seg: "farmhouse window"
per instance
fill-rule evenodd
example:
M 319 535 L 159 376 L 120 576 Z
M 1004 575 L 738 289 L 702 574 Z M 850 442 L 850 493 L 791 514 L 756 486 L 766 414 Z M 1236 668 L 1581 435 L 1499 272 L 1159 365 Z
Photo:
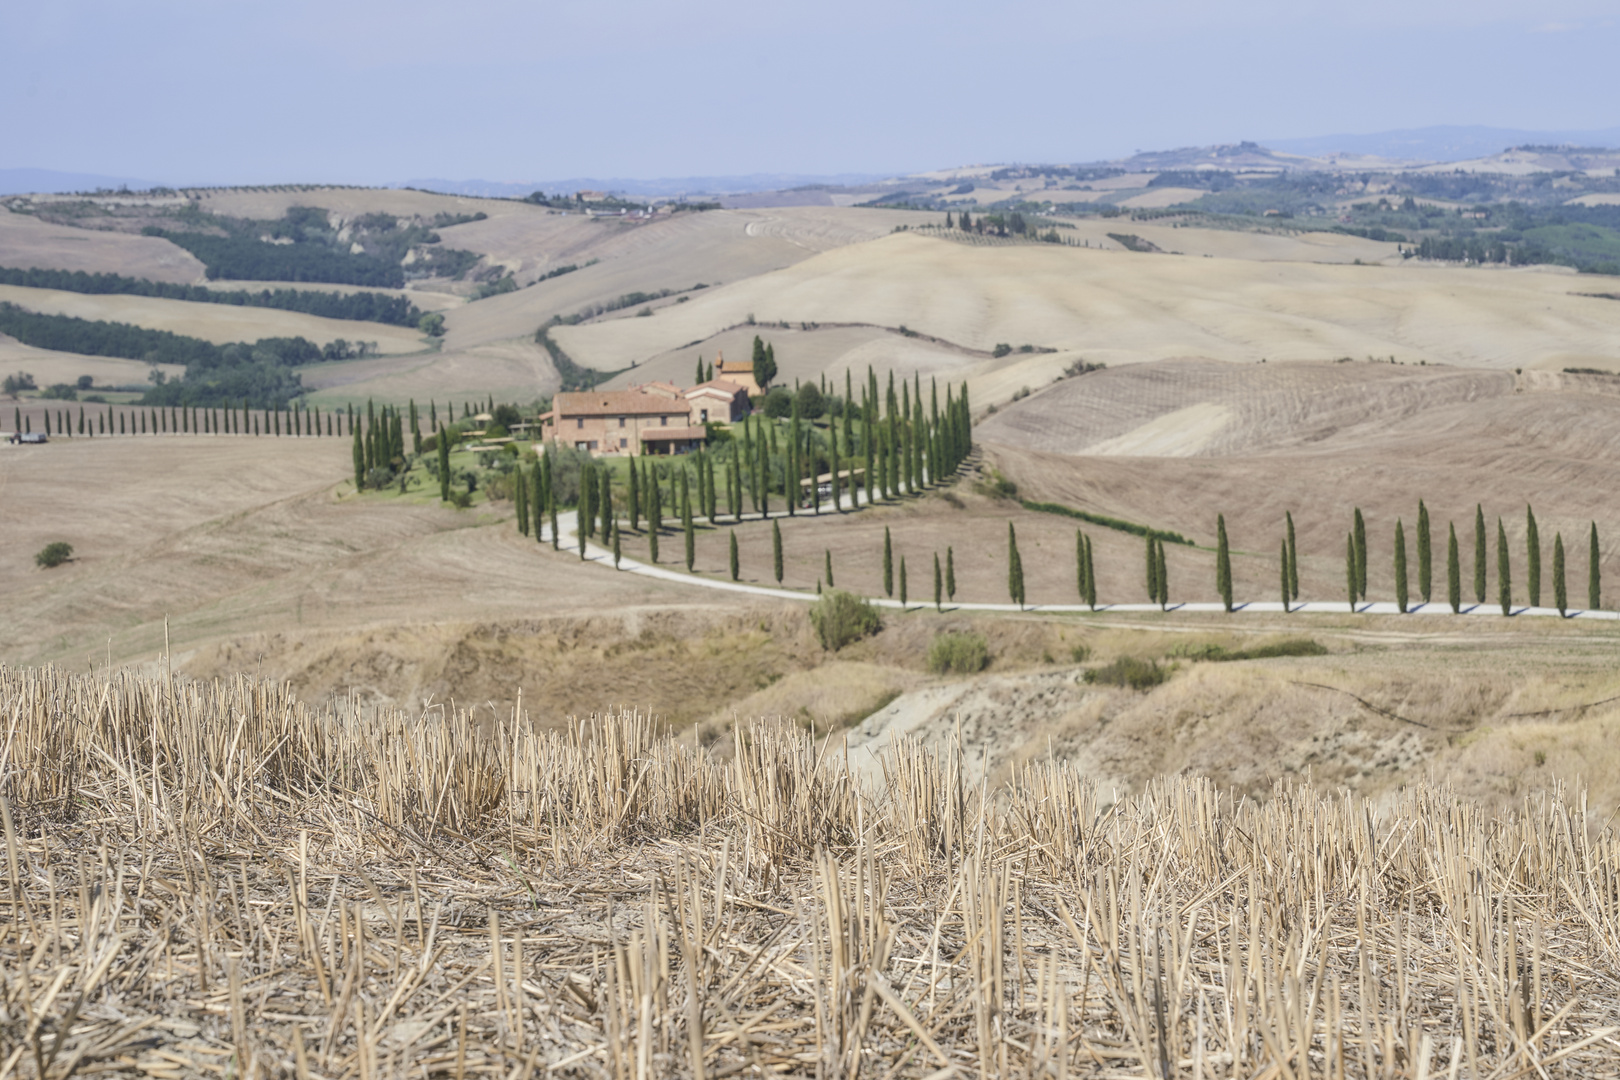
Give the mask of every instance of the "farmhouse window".
M 618 418 L 618 427 L 624 428 L 626 424 L 626 419 L 623 415 Z
M 621 437 L 618 441 L 619 448 L 624 450 L 627 446 L 627 439 Z
M 660 416 L 660 426 L 668 426 L 668 416 Z
M 576 418 L 576 429 L 583 429 L 583 417 L 579 417 L 581 418 Z

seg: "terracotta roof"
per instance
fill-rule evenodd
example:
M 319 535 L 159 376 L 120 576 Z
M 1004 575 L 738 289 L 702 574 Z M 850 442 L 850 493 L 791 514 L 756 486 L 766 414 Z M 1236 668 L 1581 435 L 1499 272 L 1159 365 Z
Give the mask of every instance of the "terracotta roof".
M 662 427 L 643 429 L 639 433 L 642 441 L 663 441 L 670 440 L 703 439 L 707 437 L 707 430 L 703 425 L 682 427 Z
M 733 398 L 738 394 L 746 392 L 746 386 L 727 380 L 718 378 L 697 385 L 686 391 L 685 396 L 689 398 L 703 391 L 715 391 Z
M 650 415 L 685 415 L 689 413 L 689 407 L 685 400 L 663 398 L 637 390 L 618 391 L 574 392 L 557 394 L 553 401 L 553 411 L 559 419 L 587 416 Z
M 675 384 L 663 381 L 656 381 L 632 388 L 666 398 L 673 398 L 681 396 L 682 390 Z

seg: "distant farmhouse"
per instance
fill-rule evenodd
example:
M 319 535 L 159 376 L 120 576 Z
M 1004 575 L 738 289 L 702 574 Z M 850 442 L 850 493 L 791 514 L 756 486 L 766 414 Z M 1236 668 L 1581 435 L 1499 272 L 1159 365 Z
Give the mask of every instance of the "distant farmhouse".
M 707 423 L 732 423 L 747 416 L 752 409 L 748 386 L 722 377 L 683 390 L 671 383 L 655 382 L 617 391 L 566 392 L 555 395 L 552 409 L 540 416 L 542 438 L 572 446 L 596 456 L 684 454 L 700 448 L 708 437 Z

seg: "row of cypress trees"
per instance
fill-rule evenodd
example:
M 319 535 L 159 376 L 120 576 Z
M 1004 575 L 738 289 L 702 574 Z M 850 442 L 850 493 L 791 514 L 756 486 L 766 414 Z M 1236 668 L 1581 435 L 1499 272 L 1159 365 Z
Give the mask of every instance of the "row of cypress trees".
M 240 409 L 187 406 L 147 407 L 120 407 L 108 404 L 104 411 L 79 406 L 76 423 L 71 409 L 46 409 L 42 415 L 42 433 L 59 437 L 125 436 L 167 434 L 264 435 L 303 437 L 345 435 L 347 422 L 353 423 L 353 414 L 335 410 L 322 414 L 318 407 L 297 405 L 287 409 L 251 410 L 245 402 Z M 24 415 L 19 406 L 14 407 L 14 430 L 32 433 L 32 413 Z
M 1366 598 L 1367 545 L 1364 520 L 1358 507 L 1355 512 L 1351 532 L 1347 535 L 1346 562 L 1347 599 L 1352 609 Z M 1527 507 L 1525 537 L 1526 599 L 1529 607 L 1542 607 L 1542 546 L 1533 507 Z M 1475 605 L 1487 602 L 1489 557 L 1486 526 L 1482 505 L 1475 505 L 1471 593 Z M 1432 602 L 1432 558 L 1430 518 L 1426 507 L 1420 499 L 1417 523 L 1418 592 L 1425 604 Z M 1513 597 L 1511 550 L 1503 520 L 1498 516 L 1496 530 L 1497 601 L 1504 615 L 1512 613 Z M 1459 542 L 1454 523 L 1448 523 L 1447 556 L 1447 603 L 1456 614 L 1464 602 Z M 1393 554 L 1397 606 L 1403 614 L 1410 606 L 1406 536 L 1403 522 L 1397 519 Z M 1588 531 L 1588 610 L 1602 609 L 1601 553 L 1596 523 L 1591 522 Z M 1552 552 L 1553 606 L 1564 616 L 1569 609 L 1565 544 L 1560 533 L 1556 533 Z

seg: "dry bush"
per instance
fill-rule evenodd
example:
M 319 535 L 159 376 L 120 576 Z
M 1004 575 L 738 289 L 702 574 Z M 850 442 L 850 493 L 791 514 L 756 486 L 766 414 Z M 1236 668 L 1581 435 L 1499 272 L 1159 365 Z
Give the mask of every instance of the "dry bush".
M 1028 764 L 998 791 L 963 783 L 960 747 L 936 755 L 901 741 L 884 752 L 881 790 L 857 786 L 838 752 L 788 725 L 741 728 L 725 761 L 671 740 L 645 717 L 617 712 L 541 733 L 519 716 L 305 707 L 282 688 L 242 678 L 206 684 L 123 673 L 102 677 L 0 668 L 7 920 L 0 921 L 0 1076 L 53 1077 L 109 1072 L 238 1077 L 723 1076 L 746 1071 L 849 1077 L 1042 1076 L 1491 1077 L 1620 1076 L 1620 841 L 1579 798 L 1558 790 L 1493 818 L 1435 785 L 1405 791 L 1384 806 L 1280 785 L 1267 800 L 1234 800 L 1206 780 L 1170 778 L 1112 804 L 1065 764 Z

